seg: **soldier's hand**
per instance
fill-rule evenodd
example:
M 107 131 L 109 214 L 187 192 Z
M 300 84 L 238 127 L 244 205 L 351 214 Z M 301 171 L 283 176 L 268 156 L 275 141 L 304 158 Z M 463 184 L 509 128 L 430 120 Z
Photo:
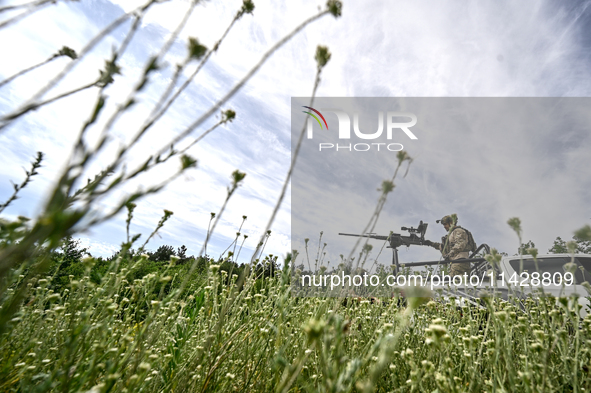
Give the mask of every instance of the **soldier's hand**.
M 440 243 L 431 241 L 430 240 L 430 244 L 429 245 L 434 248 L 438 250 L 440 250 Z
M 425 245 L 433 247 L 431 246 L 433 246 L 433 242 L 429 240 L 426 240 L 424 243 Z

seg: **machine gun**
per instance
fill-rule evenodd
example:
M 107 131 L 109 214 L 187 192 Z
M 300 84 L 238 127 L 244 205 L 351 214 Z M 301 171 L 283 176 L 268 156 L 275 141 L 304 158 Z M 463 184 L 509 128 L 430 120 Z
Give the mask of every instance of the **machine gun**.
M 397 275 L 399 267 L 398 254 L 398 247 L 402 246 L 421 245 L 426 245 L 425 234 L 427 229 L 428 223 L 424 223 L 421 220 L 417 228 L 411 227 L 401 227 L 401 230 L 409 232 L 409 235 L 404 235 L 393 233 L 387 236 L 372 234 L 374 233 L 364 234 L 357 234 L 339 233 L 339 235 L 347 236 L 362 237 L 388 241 L 389 245 L 388 248 L 393 248 L 393 255 L 392 264 L 394 267 L 394 274 Z

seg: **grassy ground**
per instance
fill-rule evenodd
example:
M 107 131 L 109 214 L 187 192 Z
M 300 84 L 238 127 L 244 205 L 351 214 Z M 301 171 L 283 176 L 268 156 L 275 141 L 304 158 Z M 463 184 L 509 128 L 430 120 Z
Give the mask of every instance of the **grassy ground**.
M 591 388 L 590 354 L 591 334 L 591 316 L 581 320 L 575 314 L 575 302 L 565 298 L 556 303 L 528 301 L 524 312 L 513 305 L 488 299 L 483 309 L 453 307 L 435 299 L 414 296 L 406 301 L 388 298 L 374 304 L 365 299 L 337 299 L 299 298 L 291 296 L 288 270 L 276 271 L 274 276 L 263 278 L 251 273 L 241 277 L 220 270 L 218 265 L 210 264 L 200 279 L 180 295 L 174 290 L 165 293 L 163 283 L 179 283 L 179 277 L 169 275 L 175 260 L 159 271 L 131 281 L 127 279 L 132 270 L 147 260 L 137 255 L 133 260 L 116 259 L 98 285 L 87 275 L 78 280 L 73 279 L 60 294 L 49 289 L 51 277 L 40 279 L 28 286 L 25 300 L 0 336 L 0 390 L 28 392 L 43 391 L 135 391 L 324 392 L 366 391 L 392 392 L 397 391 L 585 391 Z M 86 272 L 90 273 L 94 260 L 84 259 Z M 8 289 L 2 307 L 14 290 Z
M 488 298 L 482 308 L 457 307 L 409 290 L 407 300 L 392 298 L 383 300 L 299 298 L 291 295 L 289 271 L 256 265 L 228 270 L 201 255 L 187 263 L 174 258 L 168 262 L 128 253 L 140 235 L 130 236 L 129 227 L 136 199 L 155 193 L 198 162 L 172 146 L 183 139 L 190 147 L 221 125 L 231 122 L 237 114 L 232 109 L 221 109 L 260 68 L 270 56 L 307 25 L 327 15 L 341 17 L 342 2 L 327 0 L 325 8 L 308 18 L 266 51 L 255 66 L 211 108 L 198 115 L 180 134 L 148 155 L 144 165 L 128 172 L 125 156 L 147 130 L 161 118 L 185 88 L 174 86 L 187 67 L 197 62 L 196 69 L 183 86 L 188 86 L 238 20 L 254 11 L 253 1 L 244 0 L 224 34 L 210 50 L 191 37 L 187 43 L 187 58 L 179 65 L 153 111 L 116 159 L 102 162 L 105 169 L 78 190 L 90 165 L 111 145 L 104 143 L 116 119 L 135 104 L 135 98 L 166 62 L 164 56 L 189 18 L 184 17 L 157 56 L 151 56 L 129 95 L 101 126 L 104 139 L 96 145 L 86 144 L 86 131 L 100 119 L 109 96 L 104 89 L 115 82 L 121 72 L 119 61 L 155 0 L 119 20 L 135 18 L 123 41 L 115 47 L 96 81 L 45 101 L 38 96 L 0 118 L 0 130 L 33 111 L 76 92 L 93 88 L 98 93 L 65 168 L 47 195 L 44 210 L 28 224 L 24 216 L 15 221 L 0 220 L 0 392 L 265 392 L 526 391 L 586 391 L 591 389 L 590 358 L 591 318 L 580 319 L 573 299 L 525 304 L 525 310 Z M 53 265 L 56 250 L 70 237 L 116 216 L 128 208 L 127 239 L 118 258 L 101 260 L 60 257 L 60 265 Z M 180 158 L 181 169 L 161 184 L 130 192 L 110 211 L 97 208 L 99 200 L 172 157 Z M 367 229 L 375 225 L 401 165 L 413 160 L 401 151 L 393 178 L 382 183 L 380 198 Z M 63 55 L 75 64 L 88 54 L 63 47 L 55 55 L 8 78 L 4 84 Z M 14 185 L 14 194 L 0 206 L 0 213 L 11 204 L 40 168 L 43 154 L 39 152 L 23 182 Z M 220 212 L 212 215 L 206 245 L 229 199 L 246 175 L 236 169 Z M 319 45 L 315 54 L 316 72 L 311 97 L 315 97 L 322 69 L 330 59 L 328 48 Z M 283 188 L 254 255 L 258 255 L 285 194 L 297 153 L 297 147 Z M 220 120 L 197 137 L 189 136 L 216 113 Z M 69 71 L 68 65 L 39 92 L 51 90 Z M 173 213 L 166 212 L 147 242 Z M 518 219 L 509 220 L 522 242 Z M 591 241 L 591 229 L 588 225 L 580 237 Z M 107 36 L 107 30 L 93 38 L 99 42 Z M 191 2 L 188 17 L 199 2 Z M 32 6 L 38 8 L 49 2 L 41 1 Z

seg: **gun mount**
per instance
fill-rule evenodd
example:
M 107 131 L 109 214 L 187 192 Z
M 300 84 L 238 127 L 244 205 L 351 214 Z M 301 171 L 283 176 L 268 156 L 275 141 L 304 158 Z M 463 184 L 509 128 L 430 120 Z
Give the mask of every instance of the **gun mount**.
M 383 235 L 377 235 L 372 233 L 366 234 L 359 234 L 339 233 L 339 235 L 348 236 L 372 238 L 372 239 L 388 241 L 389 245 L 388 248 L 393 248 L 393 255 L 392 264 L 394 267 L 394 274 L 397 275 L 399 267 L 398 254 L 398 247 L 402 246 L 421 245 L 419 246 L 426 245 L 425 234 L 427 229 L 428 223 L 424 223 L 421 220 L 417 228 L 411 227 L 401 227 L 401 230 L 409 232 L 409 235 L 403 235 L 391 232 L 390 235 L 385 236 Z

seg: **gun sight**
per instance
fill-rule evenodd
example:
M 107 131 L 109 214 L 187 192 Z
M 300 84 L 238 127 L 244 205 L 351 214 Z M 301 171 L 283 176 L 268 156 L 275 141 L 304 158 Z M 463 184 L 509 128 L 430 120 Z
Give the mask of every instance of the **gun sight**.
M 428 224 L 427 223 L 423 223 L 423 221 L 420 221 L 419 225 L 417 228 L 411 227 L 401 227 L 401 230 L 406 231 L 407 231 L 412 234 L 413 233 L 420 234 L 422 238 L 426 232 Z
M 420 245 L 418 246 L 428 245 L 425 241 L 425 234 L 428 224 L 421 221 L 420 222 L 417 228 L 411 227 L 402 227 L 402 231 L 408 231 L 410 235 L 403 235 L 395 233 L 391 233 L 388 235 L 377 235 L 373 233 L 361 234 L 340 233 L 338 235 L 370 238 L 372 239 L 388 241 L 389 243 L 389 248 L 392 248 L 393 252 L 393 258 L 392 263 L 395 267 L 395 274 L 398 274 L 398 247 L 403 246 Z

